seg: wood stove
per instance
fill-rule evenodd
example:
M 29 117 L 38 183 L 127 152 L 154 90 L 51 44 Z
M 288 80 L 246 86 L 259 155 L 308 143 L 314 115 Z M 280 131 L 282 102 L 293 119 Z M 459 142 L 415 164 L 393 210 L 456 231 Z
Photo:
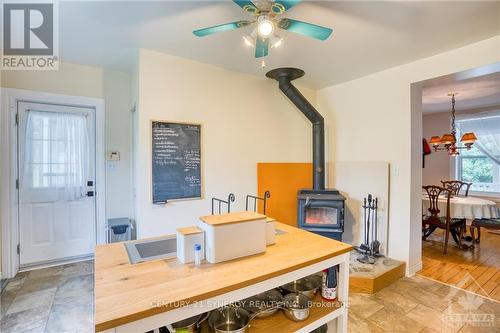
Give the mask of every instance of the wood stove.
M 327 190 L 318 190 L 304 189 L 299 191 L 298 196 L 298 210 L 297 214 L 299 227 L 306 230 L 331 238 L 341 241 L 344 228 L 344 208 L 345 198 L 336 190 L 329 189 Z
M 298 227 L 335 239 L 341 240 L 344 226 L 344 205 L 345 199 L 337 190 L 331 189 L 325 189 L 325 179 L 324 170 L 325 165 L 324 142 L 324 119 L 320 113 L 313 107 L 291 82 L 293 80 L 302 77 L 305 73 L 301 69 L 293 68 L 277 68 L 266 73 L 267 77 L 277 80 L 279 84 L 280 89 L 290 100 L 308 119 L 312 124 L 313 147 L 312 152 L 313 158 L 313 189 L 303 189 L 298 192 Z

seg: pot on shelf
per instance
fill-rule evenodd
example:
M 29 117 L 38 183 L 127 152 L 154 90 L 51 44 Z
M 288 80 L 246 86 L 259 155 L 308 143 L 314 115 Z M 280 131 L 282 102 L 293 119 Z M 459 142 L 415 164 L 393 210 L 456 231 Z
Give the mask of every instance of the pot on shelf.
M 255 318 L 265 318 L 270 316 L 277 312 L 283 301 L 283 297 L 281 293 L 276 289 L 272 289 L 267 291 L 248 298 L 241 301 L 241 306 L 251 314 L 255 314 Z
M 218 333 L 244 333 L 248 332 L 250 322 L 253 318 L 248 311 L 240 307 L 234 306 L 227 306 L 211 311 L 208 319 L 208 323 L 212 331 Z
M 296 293 L 306 295 L 309 299 L 313 299 L 315 295 L 321 286 L 322 281 L 320 276 L 316 275 L 312 275 L 286 284 L 280 287 L 284 291 L 287 293 Z
M 188 333 L 196 333 L 200 332 L 201 325 L 208 317 L 210 313 L 205 313 L 203 314 L 197 315 L 177 322 L 172 324 L 165 327 L 160 328 L 160 333 L 169 333 L 167 332 L 173 333 L 177 332 Z
M 309 317 L 310 313 L 310 309 L 312 305 L 311 299 L 303 294 L 299 293 L 290 293 L 284 297 L 283 302 L 283 309 L 286 317 L 293 321 L 304 321 Z

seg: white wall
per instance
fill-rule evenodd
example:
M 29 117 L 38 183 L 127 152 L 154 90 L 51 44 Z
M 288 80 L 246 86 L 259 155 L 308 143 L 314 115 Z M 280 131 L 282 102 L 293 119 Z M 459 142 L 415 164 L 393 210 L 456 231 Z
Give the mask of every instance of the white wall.
M 441 185 L 440 181 L 450 179 L 450 161 L 454 158 L 442 151 L 437 152 L 431 151 L 433 152 L 425 157 L 425 168 L 422 169 L 422 181 L 424 185 Z M 431 137 L 436 135 L 441 136 L 446 133 L 450 133 L 450 113 L 448 112 L 442 113 L 428 114 L 423 116 L 423 137 L 430 141 Z
M 1 87 L 22 89 L 79 96 L 104 98 L 106 111 L 106 150 L 118 150 L 121 154 L 121 161 L 115 164 L 115 169 L 107 168 L 106 177 L 106 217 L 132 217 L 132 210 L 131 151 L 131 94 L 130 75 L 126 73 L 99 68 L 68 63 L 60 63 L 59 70 L 55 71 L 2 71 Z
M 340 191 L 346 198 L 344 220 L 344 228 L 343 241 L 354 245 L 359 245 L 364 242 L 364 217 L 363 201 L 369 193 L 378 200 L 377 221 L 377 239 L 380 243 L 380 252 L 386 256 L 387 243 L 388 239 L 387 234 L 389 199 L 389 164 L 386 162 L 336 162 L 330 164 L 329 174 L 333 182 L 332 186 Z M 370 222 L 370 240 L 375 223 L 372 218 Z
M 100 68 L 67 63 L 60 63 L 60 70 L 52 71 L 3 71 L 2 78 L 2 86 L 4 87 L 39 91 L 71 95 L 90 97 L 103 97 L 103 82 L 104 70 Z
M 120 152 L 120 161 L 116 162 L 107 162 L 106 181 L 106 214 L 108 218 L 125 217 L 133 218 L 132 179 L 132 159 L 131 152 L 132 142 L 131 131 L 132 133 L 131 93 L 130 74 L 114 71 L 105 71 L 103 79 L 103 94 L 106 104 L 106 146 L 108 151 L 116 151 Z
M 311 160 L 311 125 L 278 89 L 277 82 L 261 77 L 247 75 L 188 60 L 141 49 L 139 56 L 138 74 L 138 120 L 137 165 L 135 178 L 137 195 L 136 215 L 139 237 L 155 236 L 160 234 L 171 233 L 178 227 L 196 224 L 199 216 L 210 214 L 212 196 L 227 198 L 228 193 L 233 192 L 236 196 L 234 210 L 243 210 L 245 194 L 254 194 L 257 186 L 256 163 L 261 162 L 307 162 Z M 202 123 L 202 156 L 204 199 L 174 202 L 159 206 L 151 204 L 151 143 L 150 122 L 154 119 Z M 314 105 L 315 91 L 299 88 Z
M 412 101 L 411 83 L 494 63 L 500 60 L 500 36 L 493 38 L 408 64 L 396 67 L 318 91 L 317 102 L 318 109 L 330 114 L 330 157 L 336 161 L 388 161 L 391 167 L 389 222 L 389 256 L 406 261 L 409 273 L 418 270 L 421 264 L 421 220 L 421 162 L 422 117 L 419 105 L 415 100 L 419 98 L 421 103 L 421 92 L 414 92 Z M 412 102 L 415 110 L 412 115 Z
M 1 217 L 3 216 L 2 209 L 2 199 L 0 194 L 0 282 L 1 284 L 2 274 L 2 230 L 1 225 L 2 227 L 2 221 Z M 1 162 L 0 165 L 0 188 L 3 191 L 5 185 L 3 179 L 2 174 L 3 176 L 3 167 Z M 2 78 L 2 72 L 0 69 L 0 105 L 4 105 L 2 103 L 2 90 L 1 86 Z M 1 132 L 2 125 L 2 121 L 1 112 L 0 114 L 0 131 Z M 0 133 L 0 137 L 1 137 L 1 133 Z

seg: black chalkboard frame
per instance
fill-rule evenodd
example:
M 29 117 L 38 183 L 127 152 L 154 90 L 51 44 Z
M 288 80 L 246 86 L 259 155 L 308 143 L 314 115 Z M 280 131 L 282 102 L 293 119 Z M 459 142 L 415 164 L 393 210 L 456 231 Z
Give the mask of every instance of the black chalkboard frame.
M 205 191 L 204 190 L 204 183 L 203 179 L 204 172 L 203 165 L 204 167 L 203 158 L 203 126 L 201 123 L 191 122 L 176 121 L 160 119 L 150 119 L 150 141 L 151 161 L 150 170 L 151 174 L 150 191 L 151 197 L 150 199 L 153 205 L 165 205 L 169 202 L 175 202 L 193 200 L 203 200 Z M 187 125 L 198 126 L 200 131 L 199 141 L 200 153 L 200 196 L 189 197 L 185 197 L 169 199 L 164 201 L 159 201 L 155 202 L 153 196 L 154 196 L 153 189 L 153 125 L 155 123 L 170 124 L 183 125 Z

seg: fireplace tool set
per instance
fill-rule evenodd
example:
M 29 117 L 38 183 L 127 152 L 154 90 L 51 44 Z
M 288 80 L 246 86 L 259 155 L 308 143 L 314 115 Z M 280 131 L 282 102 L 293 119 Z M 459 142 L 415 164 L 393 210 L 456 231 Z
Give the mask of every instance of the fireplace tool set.
M 363 216 L 364 220 L 364 236 L 364 243 L 355 249 L 362 254 L 357 260 L 362 263 L 369 264 L 374 264 L 376 258 L 381 256 L 380 251 L 380 243 L 377 238 L 377 218 L 378 202 L 378 198 L 373 198 L 370 193 L 367 198 L 364 198 L 362 207 L 364 212 Z

